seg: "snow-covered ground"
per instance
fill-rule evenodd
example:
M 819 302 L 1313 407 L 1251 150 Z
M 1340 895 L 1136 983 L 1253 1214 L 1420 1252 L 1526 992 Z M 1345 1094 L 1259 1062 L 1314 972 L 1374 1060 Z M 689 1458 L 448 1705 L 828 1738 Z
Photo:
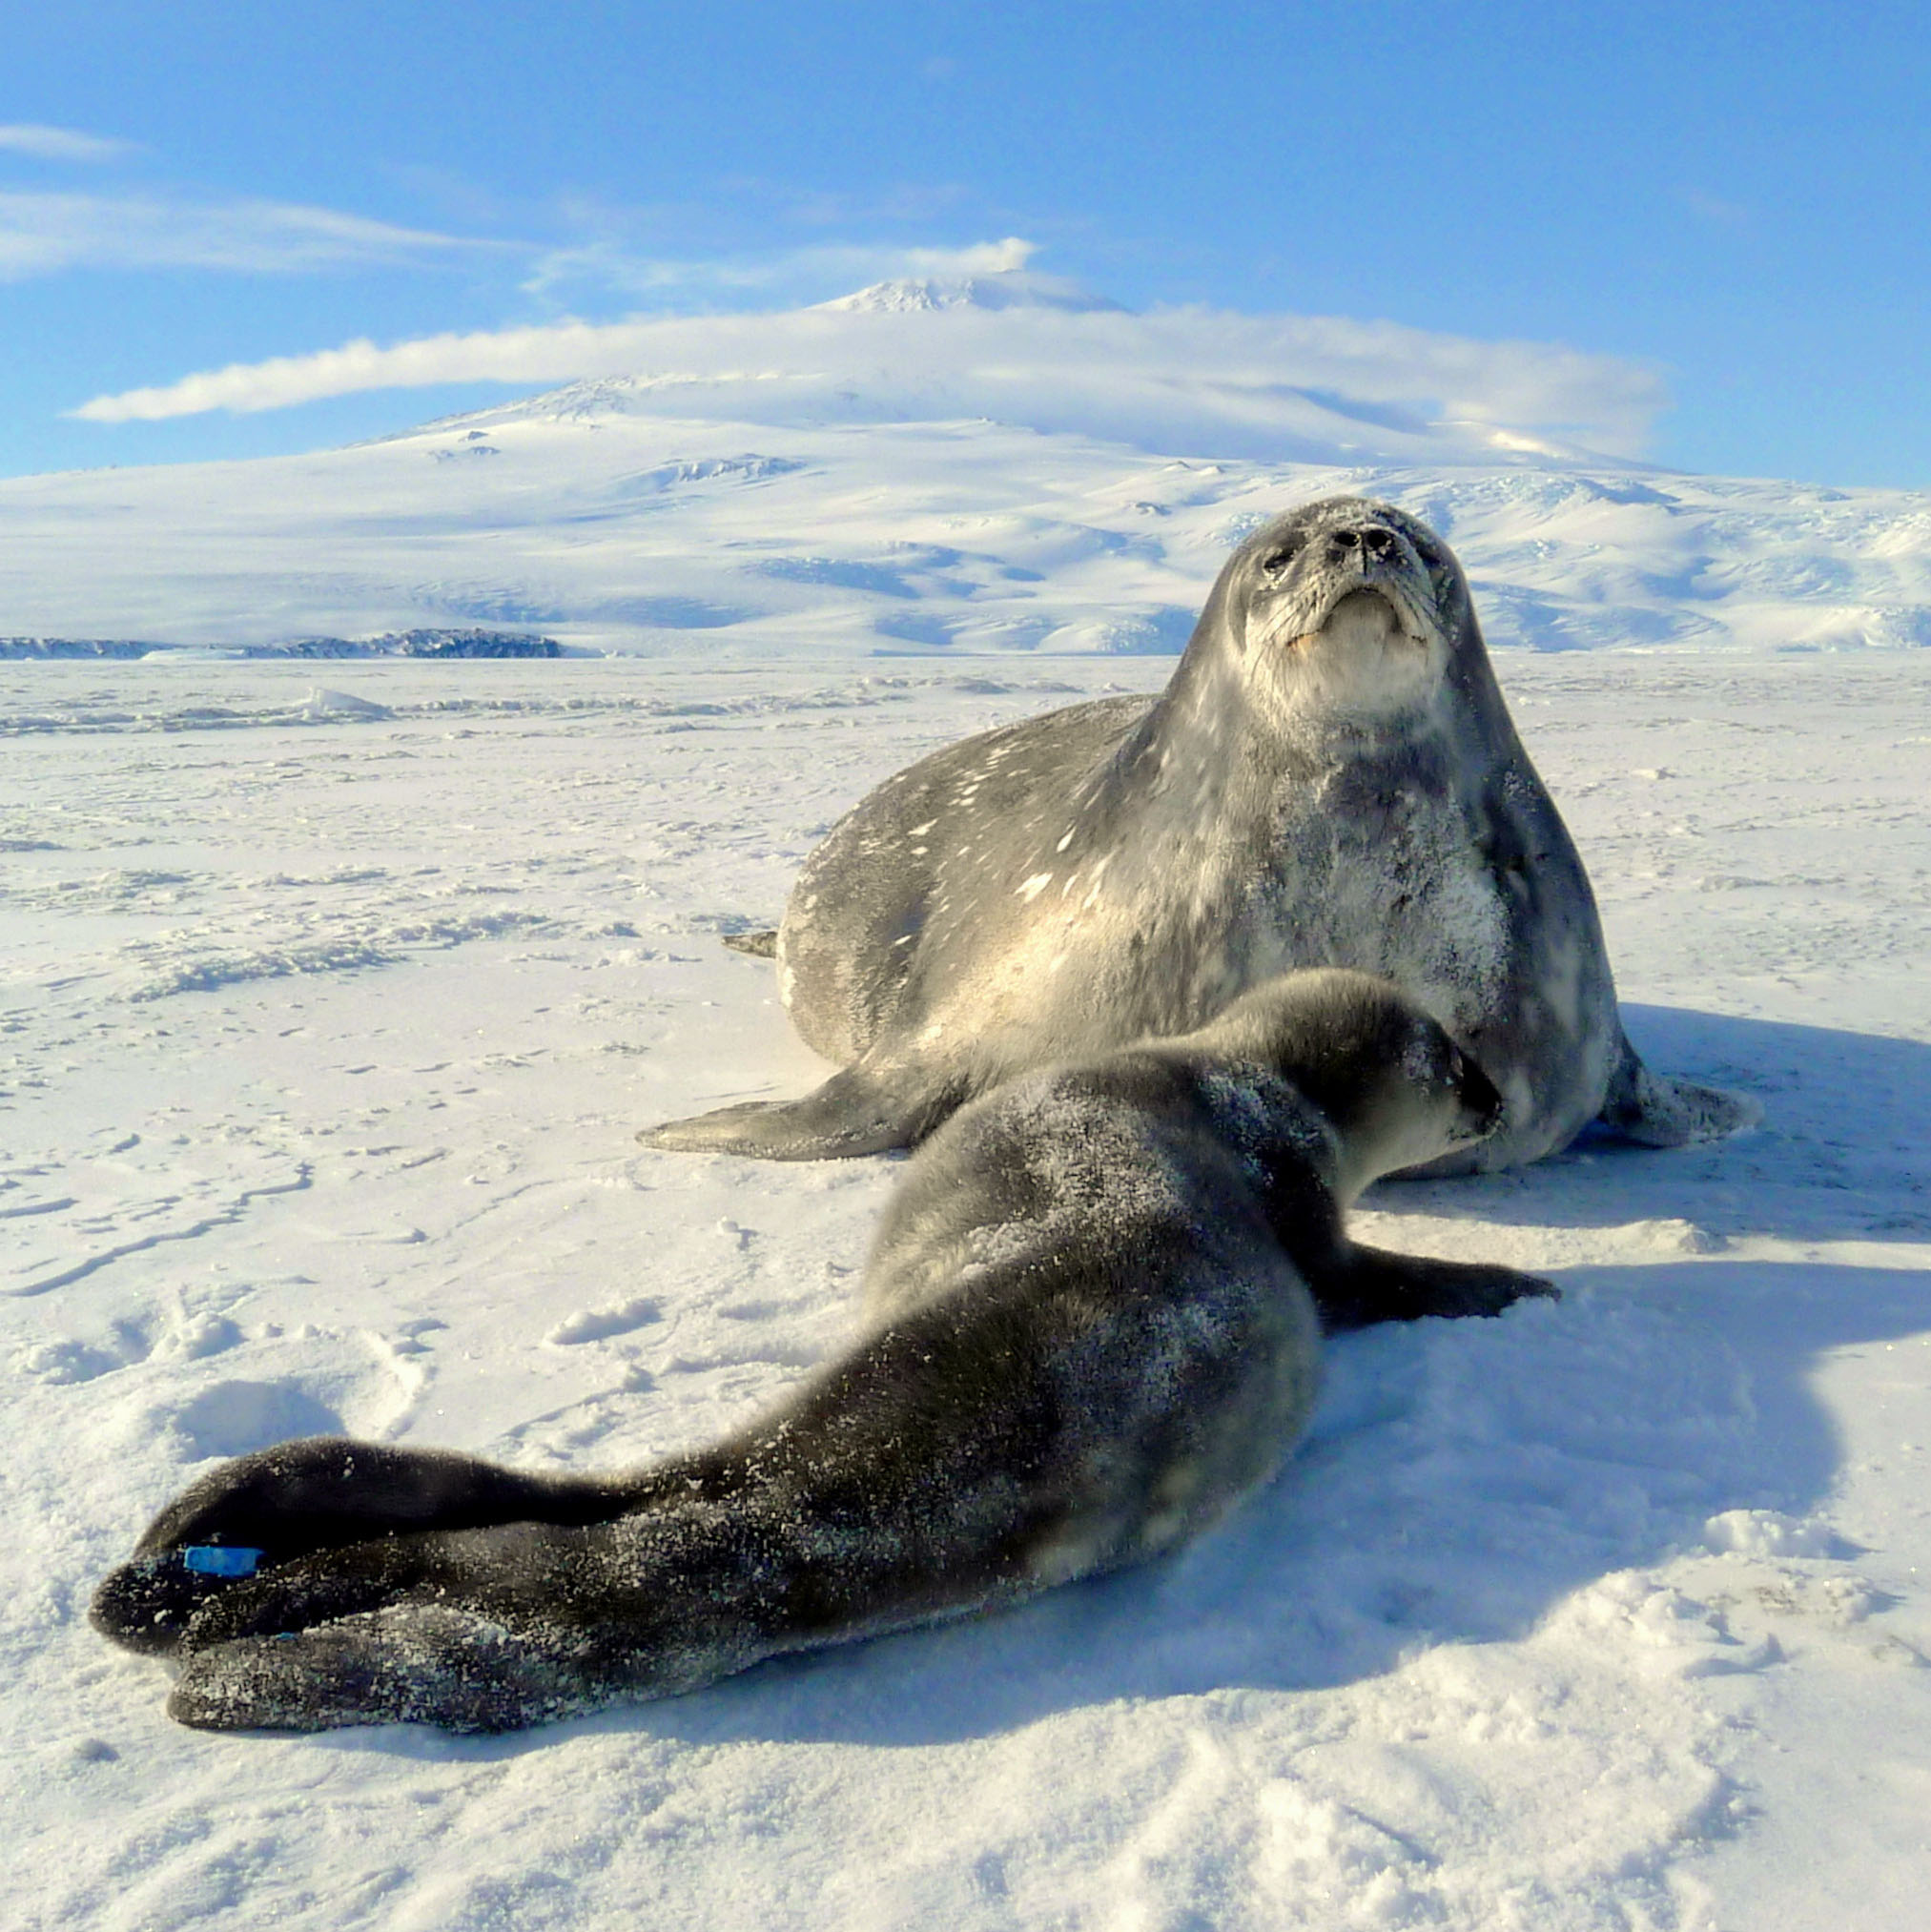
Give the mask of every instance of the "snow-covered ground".
M 558 583 L 588 584 L 648 530 L 652 491 L 701 502 L 635 569 L 667 596 L 720 598 L 716 544 L 805 560 L 904 512 L 903 594 L 804 569 L 741 576 L 791 622 L 828 597 L 788 658 L 462 663 L 0 665 L 0 1033 L 5 1548 L 0 1558 L 8 1922 L 35 1928 L 290 1927 L 1405 1927 L 1898 1932 L 1931 1888 L 1931 1242 L 1926 657 L 1900 650 L 1500 653 L 1508 697 L 1592 870 L 1633 1032 L 1654 1062 L 1756 1092 L 1767 1124 L 1722 1147 L 1664 1155 L 1590 1144 L 1518 1175 L 1378 1189 L 1362 1218 L 1372 1240 L 1551 1272 L 1564 1301 L 1337 1341 L 1314 1434 L 1279 1482 L 1181 1558 L 998 1616 L 781 1663 L 690 1696 L 491 1741 L 399 1729 L 278 1739 L 189 1734 L 163 1717 L 164 1673 L 94 1638 L 84 1603 L 153 1511 L 215 1458 L 317 1428 L 464 1447 L 541 1467 L 598 1467 L 705 1440 L 790 1387 L 849 1333 L 855 1277 L 894 1161 L 785 1167 L 640 1151 L 635 1126 L 741 1095 L 801 1091 L 821 1070 L 786 1029 L 766 965 L 724 951 L 720 932 L 770 920 L 810 845 L 868 785 L 927 748 L 992 723 L 1167 674 L 1157 655 L 863 660 L 879 610 L 1172 608 L 1191 608 L 1232 516 L 1323 487 L 1326 474 L 1238 483 L 1157 463 L 1099 487 L 1057 440 L 1001 484 L 999 429 L 960 430 L 956 472 L 827 503 L 820 544 L 790 472 L 638 485 L 618 545 L 601 535 L 587 469 L 582 551 L 540 525 L 329 507 L 325 457 L 174 478 L 92 476 L 0 486 L 9 530 L 81 534 L 127 491 L 128 547 L 8 562 L 70 601 L 0 628 L 212 637 L 299 554 L 287 629 L 343 627 L 339 586 L 384 545 L 388 573 L 506 582 L 549 545 Z M 1583 611 L 1640 576 L 1672 626 L 1700 622 L 1714 532 L 1730 531 L 1723 625 L 1758 598 L 1774 640 L 1823 635 L 1889 569 L 1894 601 L 1927 603 L 1923 504 L 1651 477 L 1661 505 L 1572 475 L 1493 472 L 1403 484 L 1476 563 Z M 494 462 L 431 462 L 432 437 L 343 456 L 490 492 L 569 426 L 516 417 Z M 1059 456 L 1091 509 L 944 535 L 944 499 L 1049 501 Z M 1833 536 L 1844 575 L 1805 594 L 1780 577 L 1792 518 Z M 1137 514 L 1173 548 L 1101 541 Z M 372 596 L 369 628 L 420 617 Z M 697 574 L 661 588 L 673 546 Z

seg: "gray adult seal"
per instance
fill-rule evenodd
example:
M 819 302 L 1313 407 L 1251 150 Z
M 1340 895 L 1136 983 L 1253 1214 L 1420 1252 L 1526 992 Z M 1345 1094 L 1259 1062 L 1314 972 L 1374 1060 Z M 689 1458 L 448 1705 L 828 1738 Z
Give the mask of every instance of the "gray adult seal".
M 1290 976 L 1248 994 L 1200 1033 L 1026 1076 L 961 1110 L 919 1150 L 889 1204 L 866 1274 L 868 1329 L 854 1347 L 775 1410 L 720 1447 L 610 1477 L 561 1477 L 503 1469 L 469 1456 L 322 1438 L 292 1443 L 229 1463 L 172 1504 L 95 1595 L 92 1617 L 116 1642 L 181 1661 L 170 1713 L 198 1727 L 307 1729 L 402 1719 L 489 1732 L 693 1688 L 773 1655 L 983 1609 L 1158 1555 L 1208 1527 L 1275 1470 L 1304 1428 L 1317 1389 L 1321 1329 L 1426 1315 L 1489 1315 L 1550 1285 L 1506 1268 L 1392 1255 L 1349 1241 L 1342 1212 L 1367 1180 L 1474 1140 L 1500 1117 L 1500 1096 L 1435 1022 L 1384 981 L 1330 971 Z
M 782 997 L 804 1040 L 845 1069 L 802 1100 L 745 1103 L 645 1132 L 648 1145 L 798 1160 L 867 1153 L 916 1142 L 959 1103 L 1031 1066 L 1199 1026 L 1249 987 L 1294 967 L 1344 966 L 1387 976 L 1434 1013 L 1499 1084 L 1506 1105 L 1500 1132 L 1434 1164 L 1438 1172 L 1525 1163 L 1563 1146 L 1592 1120 L 1633 1141 L 1664 1147 L 1720 1137 L 1758 1118 L 1754 1102 L 1649 1072 L 1624 1037 L 1595 904 L 1579 856 L 1510 720 L 1491 672 L 1461 565 L 1424 524 L 1387 504 L 1332 497 L 1278 519 L 1243 542 L 1223 569 L 1164 693 L 1091 702 L 983 734 L 935 753 L 884 783 L 837 826 L 804 866 L 775 941 Z

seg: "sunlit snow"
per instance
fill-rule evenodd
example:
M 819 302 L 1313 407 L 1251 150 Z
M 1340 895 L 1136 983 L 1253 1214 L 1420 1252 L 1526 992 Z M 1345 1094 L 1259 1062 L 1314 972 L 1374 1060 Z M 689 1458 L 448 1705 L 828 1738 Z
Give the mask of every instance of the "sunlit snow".
M 1451 451 L 1270 457 L 1018 422 L 659 414 L 641 386 L 605 382 L 312 458 L 0 483 L 0 634 L 146 638 L 202 650 L 134 663 L 0 663 L 1 1284 L 9 1452 L 4 1596 L 10 1922 L 36 1927 L 1054 1927 L 1859 1928 L 1894 1932 L 1921 1913 L 1931 1759 L 1931 1250 L 1926 658 L 1931 508 L 1921 498 Z M 771 1666 L 697 1695 L 490 1742 L 400 1729 L 307 1738 L 212 1737 L 169 1725 L 159 1667 L 109 1650 L 84 1624 L 87 1593 L 160 1504 L 216 1457 L 321 1428 L 471 1449 L 538 1467 L 598 1467 L 709 1439 L 793 1385 L 850 1334 L 856 1272 L 895 1161 L 779 1166 L 638 1150 L 638 1125 L 821 1078 L 778 1008 L 770 965 L 725 950 L 721 934 L 772 921 L 804 854 L 868 786 L 941 742 L 1086 695 L 1158 687 L 1229 543 L 1271 510 L 1340 486 L 1393 496 L 1442 529 L 1471 568 L 1510 703 L 1595 879 L 1632 1033 L 1653 1064 L 1756 1093 L 1765 1126 L 1720 1147 L 1659 1154 L 1590 1143 L 1522 1173 L 1372 1191 L 1360 1218 L 1370 1240 L 1548 1272 L 1563 1302 L 1339 1339 L 1312 1437 L 1278 1483 L 1180 1558 L 1001 1615 Z M 481 621 L 628 654 L 545 662 L 220 662 L 208 648 Z

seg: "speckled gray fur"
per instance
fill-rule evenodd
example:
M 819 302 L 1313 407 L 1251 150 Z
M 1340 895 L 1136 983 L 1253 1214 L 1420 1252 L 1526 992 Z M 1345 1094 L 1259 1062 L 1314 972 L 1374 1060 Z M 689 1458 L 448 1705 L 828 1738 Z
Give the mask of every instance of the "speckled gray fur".
M 1304 1428 L 1317 1387 L 1320 1327 L 1438 1314 L 1489 1314 L 1549 1285 L 1504 1269 L 1388 1255 L 1348 1242 L 1341 1212 L 1366 1180 L 1480 1136 L 1499 1116 L 1499 1096 L 1435 1023 L 1382 981 L 1336 972 L 1294 975 L 1251 992 L 1202 1032 L 1029 1075 L 962 1110 L 916 1155 L 888 1207 L 866 1273 L 865 1332 L 851 1350 L 769 1416 L 716 1449 L 608 1478 L 529 1475 L 456 1454 L 314 1438 L 246 1456 L 198 1482 L 159 1517 L 94 1597 L 94 1623 L 115 1641 L 180 1663 L 170 1712 L 196 1727 L 305 1729 L 401 1719 L 482 1731 L 518 1727 L 620 1700 L 675 1695 L 775 1655 L 986 1608 L 1155 1555 L 1206 1527 L 1273 1471 Z M 206 1543 L 261 1549 L 266 1567 L 247 1580 L 214 1581 L 184 1567 L 182 1550 Z
M 1172 682 L 1159 698 L 1104 699 L 1001 729 L 944 750 L 885 782 L 840 823 L 803 868 L 776 941 L 781 994 L 803 1038 L 845 1069 L 803 1100 L 741 1105 L 646 1132 L 656 1146 L 807 1160 L 913 1144 L 962 1101 L 1034 1065 L 1199 1026 L 1248 987 L 1290 968 L 1340 965 L 1387 976 L 1433 1012 L 1493 1076 L 1507 1103 L 1502 1131 L 1442 1168 L 1519 1164 L 1565 1145 L 1591 1119 L 1654 1145 L 1714 1138 L 1756 1118 L 1748 1101 L 1649 1074 L 1624 1038 L 1596 909 L 1578 853 L 1515 733 L 1493 678 L 1460 565 L 1425 524 L 1388 504 L 1334 497 L 1284 516 L 1244 542 L 1219 577 Z

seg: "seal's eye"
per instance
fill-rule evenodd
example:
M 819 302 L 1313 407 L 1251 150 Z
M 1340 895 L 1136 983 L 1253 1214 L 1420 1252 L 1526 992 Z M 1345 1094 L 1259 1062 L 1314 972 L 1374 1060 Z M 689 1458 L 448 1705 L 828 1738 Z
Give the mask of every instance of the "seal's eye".
M 1261 559 L 1261 569 L 1270 576 L 1277 575 L 1293 560 L 1302 546 L 1299 539 L 1289 539 L 1267 551 Z

